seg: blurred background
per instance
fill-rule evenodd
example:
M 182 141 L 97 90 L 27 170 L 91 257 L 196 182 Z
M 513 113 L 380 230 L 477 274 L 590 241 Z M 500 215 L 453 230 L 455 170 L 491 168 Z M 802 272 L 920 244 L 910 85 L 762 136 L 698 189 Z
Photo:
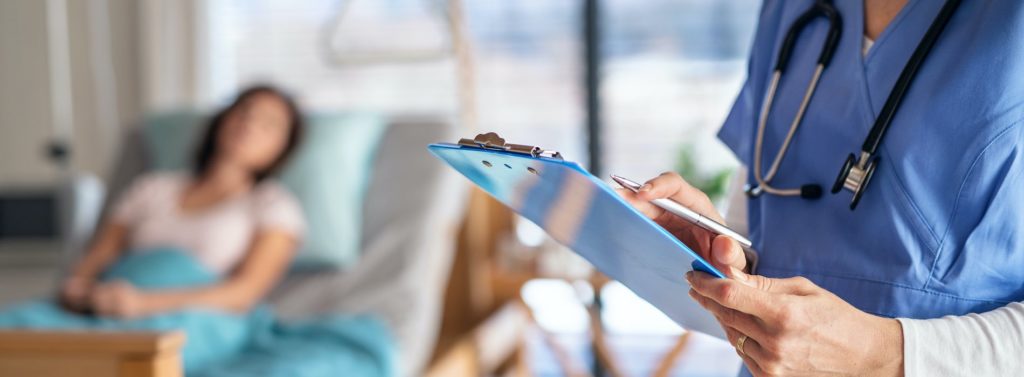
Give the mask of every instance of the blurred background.
M 183 111 L 203 113 L 229 102 L 242 87 L 270 82 L 291 92 L 306 111 L 318 114 L 370 114 L 391 125 L 444 124 L 443 142 L 494 130 L 511 142 L 554 148 L 603 177 L 610 173 L 645 179 L 664 171 L 677 171 L 720 203 L 737 162 L 715 136 L 744 80 L 746 59 L 760 6 L 757 0 L 0 0 L 0 251 L 0 306 L 53 293 L 63 266 L 91 233 L 107 199 L 116 194 L 124 167 L 137 159 L 128 153 L 158 118 Z M 593 271 L 589 264 L 547 238 L 540 229 L 519 218 L 457 178 L 447 201 L 427 195 L 421 201 L 443 203 L 453 215 L 449 229 L 425 220 L 418 227 L 445 237 L 431 253 L 407 246 L 406 254 L 432 258 L 431 271 L 409 271 L 414 281 L 421 274 L 441 275 L 437 288 L 415 287 L 438 304 L 423 306 L 437 315 L 409 315 L 425 330 L 414 337 L 420 342 L 412 375 L 490 374 L 632 376 L 731 376 L 740 364 L 730 345 L 700 334 L 689 334 L 627 289 Z M 420 159 L 424 144 L 385 135 L 378 153 L 394 153 L 389 159 Z M 362 244 L 366 253 L 373 238 L 401 237 L 388 221 L 365 220 Z M 374 267 L 360 261 L 337 274 Z M 375 206 L 350 207 L 367 218 Z M 419 161 L 445 175 L 439 162 Z

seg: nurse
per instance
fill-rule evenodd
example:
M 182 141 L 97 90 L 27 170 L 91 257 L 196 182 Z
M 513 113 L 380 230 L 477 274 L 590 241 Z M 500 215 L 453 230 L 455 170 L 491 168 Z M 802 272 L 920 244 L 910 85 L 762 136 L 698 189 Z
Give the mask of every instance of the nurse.
M 637 195 L 623 193 L 634 205 L 710 260 L 732 279 L 716 279 L 704 273 L 689 272 L 690 296 L 716 316 L 744 362 L 744 375 L 816 375 L 831 374 L 885 376 L 1024 375 L 1024 175 L 1024 2 L 1017 0 L 964 0 L 953 12 L 907 88 L 874 155 L 875 169 L 852 211 L 849 181 L 839 180 L 839 194 L 821 193 L 832 185 L 850 153 L 857 159 L 874 124 L 885 110 L 903 71 L 947 4 L 938 0 L 841 0 L 832 4 L 841 20 L 835 53 L 823 71 L 795 132 L 790 135 L 829 32 L 828 16 L 810 20 L 794 43 L 785 73 L 779 79 L 772 105 L 765 108 L 779 52 L 791 24 L 813 5 L 813 1 L 765 1 L 749 63 L 748 77 L 719 135 L 747 168 L 741 177 L 761 195 L 734 195 L 729 224 L 738 230 L 746 229 L 757 251 L 745 254 L 733 239 L 714 238 L 648 203 L 655 198 L 671 198 L 714 219 L 723 220 L 706 196 L 673 173 L 651 179 Z

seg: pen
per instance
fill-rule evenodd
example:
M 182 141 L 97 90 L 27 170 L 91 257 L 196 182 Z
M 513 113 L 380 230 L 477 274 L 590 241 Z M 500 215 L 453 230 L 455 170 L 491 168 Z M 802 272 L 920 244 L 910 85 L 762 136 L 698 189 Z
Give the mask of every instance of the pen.
M 696 212 L 670 199 L 664 198 L 651 200 L 651 203 L 698 226 L 714 233 L 727 236 L 739 242 L 743 247 L 748 249 L 752 247 L 751 241 L 726 226 Z M 610 175 L 611 179 L 624 188 L 633 192 L 637 193 L 642 185 L 620 176 L 614 175 Z

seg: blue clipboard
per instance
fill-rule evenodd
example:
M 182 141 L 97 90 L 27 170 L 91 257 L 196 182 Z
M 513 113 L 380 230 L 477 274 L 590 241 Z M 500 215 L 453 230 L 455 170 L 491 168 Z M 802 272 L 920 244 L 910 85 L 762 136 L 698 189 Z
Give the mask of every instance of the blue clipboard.
M 495 133 L 479 134 L 475 139 L 462 139 L 457 144 L 441 143 L 428 145 L 429 152 L 448 164 L 482 189 L 517 213 L 541 227 L 555 240 L 582 256 L 600 271 L 623 284 L 685 328 L 710 334 L 724 339 L 725 335 L 715 319 L 688 296 L 689 286 L 683 275 L 692 268 L 720 277 L 724 275 L 669 233 L 628 204 L 609 186 L 574 162 L 566 161 L 558 153 L 527 145 L 508 144 Z

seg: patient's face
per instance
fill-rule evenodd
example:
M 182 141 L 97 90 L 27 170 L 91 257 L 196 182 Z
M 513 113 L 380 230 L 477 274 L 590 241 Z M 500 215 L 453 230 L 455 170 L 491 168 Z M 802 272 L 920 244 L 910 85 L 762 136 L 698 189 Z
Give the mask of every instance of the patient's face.
M 227 114 L 218 136 L 218 151 L 220 156 L 253 171 L 262 170 L 274 162 L 286 146 L 292 121 L 288 107 L 279 97 L 268 93 L 257 93 L 244 100 L 237 108 Z

